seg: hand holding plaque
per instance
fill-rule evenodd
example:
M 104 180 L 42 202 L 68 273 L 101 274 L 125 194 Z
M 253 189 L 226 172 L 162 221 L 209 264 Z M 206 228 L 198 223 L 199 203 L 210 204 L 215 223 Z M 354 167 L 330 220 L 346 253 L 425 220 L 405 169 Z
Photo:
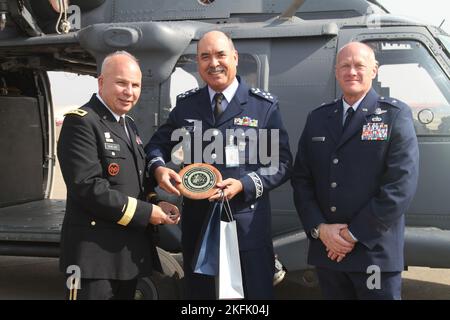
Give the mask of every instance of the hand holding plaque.
M 217 183 L 222 181 L 221 173 L 212 165 L 203 163 L 194 163 L 183 168 L 179 173 L 181 179 L 181 183 L 177 184 L 176 187 L 184 197 L 196 200 L 207 199 L 217 192 L 218 188 L 216 186 Z

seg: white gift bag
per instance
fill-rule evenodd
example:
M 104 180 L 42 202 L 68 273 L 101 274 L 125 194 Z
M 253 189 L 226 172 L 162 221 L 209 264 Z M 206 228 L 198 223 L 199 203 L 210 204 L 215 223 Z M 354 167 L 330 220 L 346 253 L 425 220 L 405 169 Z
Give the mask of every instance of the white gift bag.
M 244 299 L 244 292 L 242 280 L 242 275 L 239 251 L 239 246 L 237 234 L 237 226 L 232 214 L 228 201 L 226 201 L 226 205 L 224 208 L 229 221 L 220 221 L 220 235 L 219 258 L 219 273 L 216 280 L 217 299 Z

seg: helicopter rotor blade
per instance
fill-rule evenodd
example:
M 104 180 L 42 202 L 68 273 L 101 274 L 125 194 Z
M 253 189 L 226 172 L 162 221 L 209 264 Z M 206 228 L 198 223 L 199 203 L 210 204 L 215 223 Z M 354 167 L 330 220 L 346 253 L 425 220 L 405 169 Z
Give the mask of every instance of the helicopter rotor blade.
M 294 0 L 287 10 L 280 15 L 280 18 L 283 19 L 288 19 L 292 17 L 304 3 L 306 1 L 304 0 Z

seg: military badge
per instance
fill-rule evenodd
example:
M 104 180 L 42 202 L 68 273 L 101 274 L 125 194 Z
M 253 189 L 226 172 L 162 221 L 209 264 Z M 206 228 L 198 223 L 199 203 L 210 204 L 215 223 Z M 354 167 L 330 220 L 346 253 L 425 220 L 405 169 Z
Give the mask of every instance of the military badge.
M 375 117 L 374 117 L 370 120 L 373 122 L 381 122 L 382 120 L 382 118 L 377 116 Z
M 380 115 L 386 113 L 387 111 L 388 110 L 383 110 L 380 108 L 376 108 L 375 113 L 376 115 Z
M 234 118 L 234 125 L 246 126 L 251 127 L 257 127 L 258 125 L 258 121 L 257 119 L 253 119 L 247 116 L 245 116 L 241 118 Z
M 110 165 L 109 163 L 108 170 L 108 174 L 111 176 L 115 176 L 119 173 L 120 169 L 120 166 L 116 163 L 111 163 Z
M 388 124 L 385 124 L 381 122 L 380 123 L 376 122 L 371 122 L 373 123 L 368 123 L 363 126 L 361 137 L 361 140 L 372 141 L 387 140 L 388 132 Z
M 234 118 L 234 125 L 242 125 L 243 121 L 241 118 Z

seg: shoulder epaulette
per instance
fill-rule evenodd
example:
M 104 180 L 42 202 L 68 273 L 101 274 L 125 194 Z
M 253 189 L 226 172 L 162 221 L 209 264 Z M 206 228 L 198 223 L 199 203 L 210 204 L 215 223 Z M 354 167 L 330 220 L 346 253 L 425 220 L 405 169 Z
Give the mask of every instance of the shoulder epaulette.
M 201 88 L 197 87 L 193 89 L 192 89 L 178 95 L 177 96 L 177 100 L 179 99 L 183 99 L 199 91 L 200 89 Z
M 329 105 L 334 105 L 340 100 L 337 98 L 327 103 L 325 102 L 323 103 L 319 106 L 312 111 L 316 110 L 326 107 L 331 106 Z
M 72 114 L 77 115 L 81 117 L 84 117 L 88 112 L 84 110 L 80 109 L 75 109 L 65 113 L 64 116 L 70 115 Z
M 378 101 L 385 104 L 399 108 L 400 108 L 400 104 L 403 104 L 400 101 L 393 98 L 381 96 L 382 97 L 379 97 Z
M 265 91 L 258 88 L 251 88 L 250 91 L 252 94 L 258 96 L 267 100 L 271 102 L 274 102 L 275 98 L 271 93 Z

